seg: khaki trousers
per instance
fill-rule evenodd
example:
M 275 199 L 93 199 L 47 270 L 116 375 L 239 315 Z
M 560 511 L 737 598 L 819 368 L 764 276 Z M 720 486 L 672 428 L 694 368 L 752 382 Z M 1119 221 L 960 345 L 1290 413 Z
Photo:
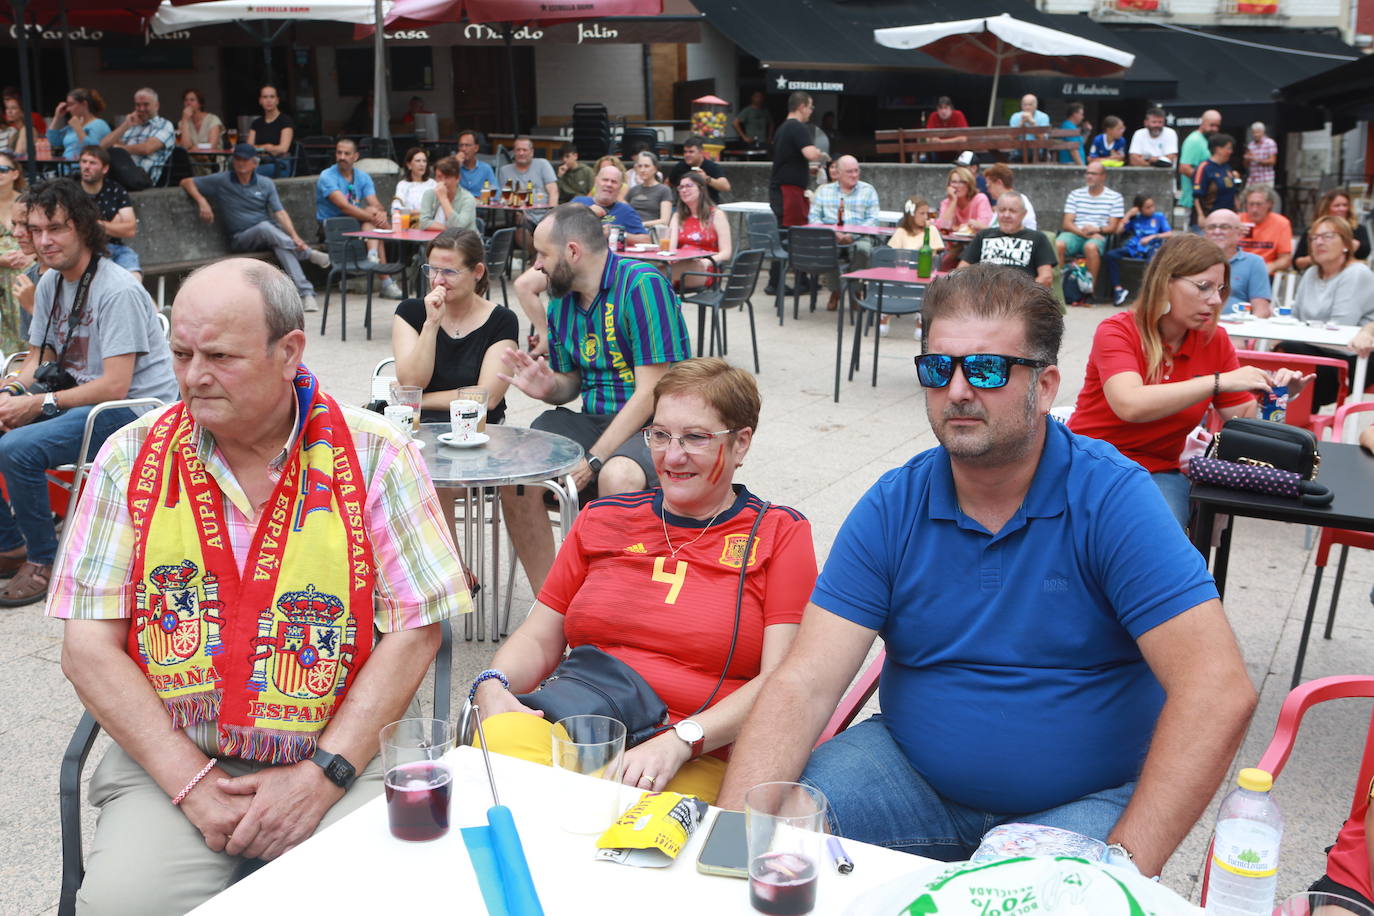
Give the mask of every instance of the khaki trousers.
M 244 858 L 209 850 L 201 834 L 138 763 L 114 744 L 94 771 L 89 786 L 89 800 L 99 811 L 94 840 L 85 862 L 86 874 L 77 896 L 77 913 L 83 916 L 156 916 L 162 914 L 181 916 L 232 884 Z M 380 754 L 365 767 L 348 791 L 324 816 L 316 831 L 324 829 L 383 792 L 383 777 Z M 262 769 L 266 764 L 225 757 L 218 764 L 235 778 Z M 418 704 L 413 700 L 406 717 L 420 716 Z

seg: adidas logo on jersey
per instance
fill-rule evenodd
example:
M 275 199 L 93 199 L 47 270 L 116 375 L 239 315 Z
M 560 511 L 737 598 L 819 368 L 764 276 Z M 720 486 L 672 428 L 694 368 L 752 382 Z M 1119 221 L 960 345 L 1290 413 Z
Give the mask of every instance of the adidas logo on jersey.
M 641 543 L 637 543 L 623 549 L 630 553 L 644 554 L 648 553 L 646 547 Z

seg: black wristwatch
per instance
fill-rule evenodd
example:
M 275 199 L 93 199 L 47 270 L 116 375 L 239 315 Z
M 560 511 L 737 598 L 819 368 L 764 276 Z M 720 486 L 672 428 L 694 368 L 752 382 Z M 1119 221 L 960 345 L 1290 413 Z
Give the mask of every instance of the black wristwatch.
M 40 414 L 43 419 L 50 419 L 56 417 L 61 414 L 62 410 L 57 403 L 54 392 L 47 392 L 43 398 Z
M 598 475 L 603 466 L 604 462 L 597 456 L 589 453 L 586 458 L 589 467 L 594 475 Z
M 333 783 L 346 790 L 352 785 L 356 778 L 356 771 L 353 765 L 341 755 L 333 754 L 317 748 L 315 754 L 310 758 L 311 762 L 321 767 L 327 777 Z

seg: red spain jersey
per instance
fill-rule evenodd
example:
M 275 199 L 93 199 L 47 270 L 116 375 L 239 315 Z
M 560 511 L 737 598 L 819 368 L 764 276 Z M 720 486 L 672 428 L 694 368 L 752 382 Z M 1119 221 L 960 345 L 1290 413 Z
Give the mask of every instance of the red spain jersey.
M 729 650 L 740 567 L 749 533 L 764 503 L 737 484 L 735 503 L 708 526 L 706 521 L 665 514 L 659 489 L 592 500 L 579 514 L 538 597 L 541 602 L 565 616 L 564 634 L 570 646 L 593 644 L 634 668 L 664 701 L 674 722 L 695 713 L 718 683 Z M 712 703 L 717 703 L 759 673 L 765 626 L 799 623 L 815 582 L 817 570 L 809 522 L 794 509 L 772 505 L 761 522 L 749 557 L 739 635 L 729 674 Z M 671 557 L 664 533 L 665 525 L 677 554 Z

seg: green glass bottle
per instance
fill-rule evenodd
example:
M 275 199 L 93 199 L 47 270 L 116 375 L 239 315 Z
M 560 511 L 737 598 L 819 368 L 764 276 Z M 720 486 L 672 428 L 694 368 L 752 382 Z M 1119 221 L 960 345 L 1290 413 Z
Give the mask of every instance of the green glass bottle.
M 923 243 L 918 251 L 917 266 L 917 273 L 920 278 L 927 278 L 931 276 L 933 264 L 933 253 L 930 244 L 930 229 L 928 225 L 924 231 Z

